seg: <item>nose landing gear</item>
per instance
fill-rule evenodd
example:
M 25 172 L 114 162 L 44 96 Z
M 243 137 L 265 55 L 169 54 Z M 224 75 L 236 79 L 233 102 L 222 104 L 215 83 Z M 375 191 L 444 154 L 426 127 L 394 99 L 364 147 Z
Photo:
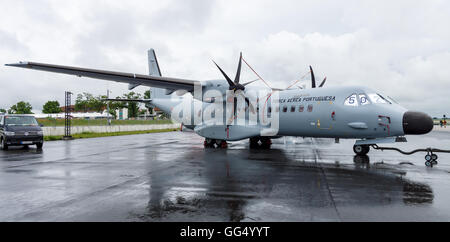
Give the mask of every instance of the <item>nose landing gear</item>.
M 353 148 L 353 152 L 354 150 L 355 154 L 360 155 L 366 155 L 370 150 L 370 146 L 368 145 L 354 145 Z

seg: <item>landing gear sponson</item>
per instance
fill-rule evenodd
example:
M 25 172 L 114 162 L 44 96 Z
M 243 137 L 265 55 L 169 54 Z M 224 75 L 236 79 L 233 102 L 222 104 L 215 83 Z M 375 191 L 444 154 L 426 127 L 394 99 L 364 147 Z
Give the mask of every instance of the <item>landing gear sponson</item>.
M 256 149 L 260 148 L 265 149 L 270 149 L 272 142 L 270 138 L 266 137 L 252 137 L 254 138 L 250 138 L 250 142 L 249 142 L 251 150 L 252 149 Z
M 204 147 L 207 148 L 220 148 L 224 149 L 228 147 L 228 143 L 224 140 L 218 140 L 206 138 L 204 142 Z
M 270 149 L 272 142 L 270 138 L 264 137 L 252 137 L 254 138 L 250 138 L 250 148 L 253 149 L 259 149 L 257 148 L 266 149 Z M 224 140 L 218 140 L 206 138 L 204 142 L 204 147 L 207 148 L 221 148 L 223 149 L 228 148 L 228 143 Z

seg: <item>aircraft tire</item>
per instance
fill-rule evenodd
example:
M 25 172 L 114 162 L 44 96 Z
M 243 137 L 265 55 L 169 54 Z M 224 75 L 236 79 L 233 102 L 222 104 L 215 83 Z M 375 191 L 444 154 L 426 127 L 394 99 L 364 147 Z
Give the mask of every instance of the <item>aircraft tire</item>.
M 367 145 L 354 145 L 353 150 L 356 153 L 354 154 L 361 155 L 365 155 L 370 151 L 370 147 Z
M 228 143 L 224 140 L 222 140 L 219 147 L 222 149 L 224 149 L 228 148 Z
M 266 149 L 270 149 L 270 148 L 272 144 L 271 139 L 269 138 L 264 137 L 262 138 L 261 139 L 261 148 Z
M 207 148 L 214 148 L 215 142 L 215 140 L 211 139 L 205 139 L 204 143 L 204 147 Z
M 251 149 L 255 149 L 259 148 L 259 144 L 258 141 L 259 143 L 259 138 L 250 138 L 249 140 L 249 144 Z

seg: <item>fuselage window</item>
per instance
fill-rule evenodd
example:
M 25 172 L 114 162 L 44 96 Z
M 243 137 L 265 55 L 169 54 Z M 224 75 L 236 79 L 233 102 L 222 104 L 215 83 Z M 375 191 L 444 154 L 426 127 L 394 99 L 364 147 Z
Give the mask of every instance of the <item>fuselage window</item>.
M 378 94 L 368 94 L 369 97 L 372 103 L 381 104 L 385 104 L 389 103 L 388 101 Z
M 283 112 L 287 112 L 287 106 L 284 106 L 283 108 Z
M 359 94 L 360 104 L 363 106 L 369 104 L 370 104 L 370 103 L 366 95 L 364 94 Z
M 295 106 L 291 106 L 291 112 L 295 112 L 296 109 Z
M 344 105 L 349 106 L 358 106 L 358 104 L 357 95 L 355 94 L 353 94 L 347 98 L 344 103 Z
M 272 108 L 270 107 L 268 107 L 268 113 L 271 113 L 272 112 Z
M 308 112 L 312 112 L 313 110 L 313 105 L 311 104 L 309 105 L 308 106 Z
M 304 110 L 304 106 L 302 105 L 300 105 L 299 110 L 299 112 L 303 112 Z

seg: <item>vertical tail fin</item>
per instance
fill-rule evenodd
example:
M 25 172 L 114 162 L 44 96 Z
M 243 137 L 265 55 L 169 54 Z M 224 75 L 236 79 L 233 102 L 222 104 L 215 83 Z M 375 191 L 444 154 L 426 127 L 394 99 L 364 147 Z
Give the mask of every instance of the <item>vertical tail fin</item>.
M 148 52 L 148 57 L 149 75 L 151 76 L 155 76 L 162 77 L 161 72 L 156 56 L 154 49 L 150 49 Z M 151 98 L 159 99 L 166 98 L 170 98 L 170 93 L 172 92 L 168 92 L 168 90 L 161 88 L 157 88 L 151 87 L 150 90 L 151 94 Z
M 154 49 L 150 49 L 148 52 L 148 56 L 149 74 L 151 76 L 155 76 L 160 77 L 162 76 L 161 73 L 160 69 L 156 56 Z

